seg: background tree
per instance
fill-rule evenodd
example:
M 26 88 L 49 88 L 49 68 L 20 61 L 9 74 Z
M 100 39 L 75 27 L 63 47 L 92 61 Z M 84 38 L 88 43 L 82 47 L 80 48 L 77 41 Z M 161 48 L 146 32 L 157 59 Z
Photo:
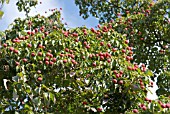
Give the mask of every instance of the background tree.
M 122 0 L 106 0 L 100 1 L 90 0 L 92 1 L 84 0 L 75 0 L 75 4 L 78 5 L 80 10 L 80 14 L 84 19 L 88 18 L 90 14 L 95 17 L 98 18 L 100 23 L 113 21 L 117 22 L 117 26 L 114 27 L 114 30 L 122 34 L 127 34 L 127 39 L 129 40 L 130 44 L 130 45 L 134 47 L 134 51 L 133 62 L 142 63 L 143 63 L 154 73 L 154 77 L 152 79 L 153 81 L 155 76 L 159 76 L 159 73 L 165 71 L 162 69 L 166 69 L 166 72 L 169 72 L 170 50 L 170 38 L 169 40 L 170 34 L 169 35 L 170 27 L 170 1 L 168 0 Z M 168 85 L 170 81 L 168 77 L 170 77 L 169 76 L 163 73 L 167 81 L 161 86 L 160 85 L 162 84 L 161 77 L 162 79 L 161 74 L 158 79 L 157 83 L 159 87 L 163 87 L 163 85 Z M 166 92 L 164 91 L 167 95 L 168 96 L 170 92 L 168 88 L 166 88 Z M 160 92 L 157 93 L 161 93 L 157 95 L 159 95 L 162 93 Z M 159 90 L 164 88 L 160 88 Z

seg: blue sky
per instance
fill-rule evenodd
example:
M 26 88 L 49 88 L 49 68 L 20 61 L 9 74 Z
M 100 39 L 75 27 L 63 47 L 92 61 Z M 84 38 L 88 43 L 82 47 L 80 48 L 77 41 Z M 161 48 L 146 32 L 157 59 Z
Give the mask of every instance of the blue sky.
M 62 17 L 63 18 L 64 18 L 63 22 L 68 24 L 68 26 L 72 28 L 77 27 L 81 27 L 79 26 L 85 25 L 89 28 L 94 27 L 98 24 L 98 20 L 96 18 L 92 17 L 91 17 L 86 20 L 79 16 L 79 11 L 78 7 L 74 4 L 74 0 L 43 0 L 39 0 L 39 2 L 41 1 L 42 3 L 43 4 L 39 4 L 35 9 L 34 7 L 30 13 L 30 15 L 34 15 L 40 13 L 42 15 L 48 15 L 50 14 L 49 9 L 57 8 L 58 10 L 60 7 L 64 10 L 61 11 Z M 6 5 L 6 4 L 3 6 L 2 10 L 3 10 L 5 14 L 1 20 L 0 21 L 0 30 L 4 30 L 7 29 L 9 24 L 12 23 L 15 18 L 19 17 L 23 18 L 25 17 L 23 12 L 18 12 L 17 8 L 15 4 L 16 4 L 17 0 L 10 0 L 10 3 Z M 45 11 L 47 11 L 47 14 L 45 14 Z

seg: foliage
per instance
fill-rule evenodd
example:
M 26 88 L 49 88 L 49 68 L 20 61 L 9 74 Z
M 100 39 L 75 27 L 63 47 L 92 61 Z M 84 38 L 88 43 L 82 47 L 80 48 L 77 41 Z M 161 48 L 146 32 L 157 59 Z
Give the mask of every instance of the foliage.
M 2 45 L 0 57 L 0 109 L 1 113 L 52 113 L 58 113 L 67 114 L 71 113 L 75 114 L 84 113 L 124 113 L 129 114 L 133 113 L 152 114 L 156 113 L 165 114 L 170 112 L 169 95 L 159 95 L 159 101 L 148 99 L 147 94 L 149 91 L 148 87 L 153 86 L 153 83 L 148 80 L 153 76 L 153 69 L 149 70 L 145 64 L 140 65 L 134 62 L 138 61 L 137 52 L 141 47 L 136 45 L 132 46 L 130 37 L 138 37 L 137 34 L 129 36 L 130 31 L 124 31 L 124 29 L 132 24 L 132 20 L 137 24 L 139 19 L 145 20 L 149 18 L 143 14 L 129 15 L 126 17 L 118 18 L 114 21 L 98 25 L 97 31 L 93 28 L 89 29 L 85 27 L 80 27 L 72 29 L 66 29 L 60 20 L 60 14 L 58 10 L 53 9 L 53 14 L 48 17 L 37 15 L 33 17 L 28 16 L 26 19 L 22 20 L 18 18 L 11 24 L 9 29 L 1 33 Z M 134 25 L 134 32 L 138 31 L 138 27 L 142 32 L 142 34 L 147 35 L 148 31 L 143 32 L 142 26 Z M 168 61 L 166 65 L 163 62 L 164 67 L 168 67 Z M 166 54 L 163 56 L 169 58 Z M 139 44 L 141 41 L 136 40 Z M 166 75 L 168 76 L 168 71 Z
M 114 30 L 122 34 L 127 34 L 127 38 L 130 42 L 130 46 L 134 46 L 134 57 L 133 62 L 139 63 L 143 63 L 154 73 L 154 77 L 153 78 L 152 76 L 152 80 L 162 72 L 165 71 L 162 69 L 167 69 L 169 72 L 170 63 L 169 65 L 170 57 L 169 59 L 170 52 L 169 54 L 170 46 L 169 48 L 170 41 L 169 36 L 170 38 L 169 30 L 170 32 L 170 1 L 168 0 L 153 0 L 155 1 L 149 0 L 106 0 L 100 1 L 90 0 L 92 1 L 84 0 L 75 0 L 76 5 L 78 5 L 80 10 L 80 14 L 84 19 L 88 18 L 90 14 L 95 17 L 99 18 L 99 22 L 101 23 L 106 22 L 115 21 L 117 26 L 114 26 Z M 158 79 L 158 83 L 162 84 L 161 80 L 161 74 Z M 163 85 L 167 85 L 170 80 L 167 77 L 167 84 L 163 82 Z M 169 89 L 167 87 L 166 89 L 167 91 Z
M 31 7 L 35 7 L 38 3 L 38 0 L 18 0 L 16 4 L 18 8 L 18 11 L 21 11 L 19 12 L 24 11 L 26 14 L 27 17 L 31 9 Z
M 170 88 L 169 90 L 170 84 L 170 80 L 169 82 L 170 78 L 170 72 L 168 71 L 166 71 L 161 74 L 160 75 L 158 78 L 159 81 L 157 83 L 158 86 L 157 95 L 163 95 L 168 97 L 170 94 Z

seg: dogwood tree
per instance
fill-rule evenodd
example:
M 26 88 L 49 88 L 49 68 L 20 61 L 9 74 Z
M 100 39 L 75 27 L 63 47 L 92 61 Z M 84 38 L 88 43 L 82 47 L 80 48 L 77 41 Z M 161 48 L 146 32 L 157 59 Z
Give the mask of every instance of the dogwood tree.
M 128 15 L 128 17 L 117 18 L 113 21 L 98 25 L 98 29 L 82 27 L 66 29 L 60 20 L 60 12 L 55 9 L 51 9 L 52 13 L 50 16 L 46 17 L 39 15 L 30 17 L 28 12 L 26 12 L 27 18 L 23 19 L 18 18 L 11 24 L 11 28 L 2 32 L 1 37 L 1 41 L 2 47 L 0 51 L 0 82 L 0 109 L 1 113 L 5 113 L 8 111 L 11 113 L 57 113 L 114 113 L 141 113 L 145 114 L 152 113 L 168 113 L 170 107 L 168 94 L 162 95 L 159 97 L 159 101 L 147 98 L 147 92 L 150 92 L 148 88 L 154 84 L 148 80 L 154 75 L 152 68 L 144 64 L 138 64 L 144 62 L 137 58 L 137 49 L 142 45 L 131 45 L 132 41 L 129 35 L 129 28 L 128 31 L 123 23 L 132 24 L 132 19 L 138 21 L 139 16 L 145 18 L 144 14 L 138 15 Z M 137 36 L 135 32 L 134 39 L 139 36 Z M 137 28 L 133 30 L 138 33 Z M 135 27 L 139 27 L 136 24 Z M 165 58 L 168 55 L 164 55 Z

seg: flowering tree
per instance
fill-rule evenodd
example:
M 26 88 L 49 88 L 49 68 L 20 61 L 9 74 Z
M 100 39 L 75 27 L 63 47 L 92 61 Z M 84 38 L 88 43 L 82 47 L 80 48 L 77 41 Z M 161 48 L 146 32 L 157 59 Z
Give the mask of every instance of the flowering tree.
M 7 112 L 5 111 L 23 113 L 61 113 L 65 114 L 70 113 L 125 113 L 129 114 L 134 113 L 168 113 L 170 107 L 168 95 L 160 96 L 159 101 L 153 101 L 147 98 L 148 87 L 153 86 L 153 83 L 148 80 L 153 76 L 152 70 L 147 69 L 145 64 L 140 65 L 134 61 L 136 47 L 131 46 L 131 41 L 126 33 L 121 28 L 125 26 L 120 23 L 119 17 L 113 22 L 103 23 L 102 25 L 98 25 L 98 29 L 82 27 L 71 29 L 66 29 L 60 20 L 60 12 L 55 9 L 50 10 L 54 13 L 48 17 L 38 15 L 31 17 L 27 13 L 27 18 L 22 20 L 19 18 L 14 21 L 10 29 L 1 33 L 2 45 L 0 59 L 0 93 L 0 109 L 1 113 Z M 125 22 L 127 18 L 122 18 L 122 22 Z M 132 20 L 139 17 L 131 16 Z

